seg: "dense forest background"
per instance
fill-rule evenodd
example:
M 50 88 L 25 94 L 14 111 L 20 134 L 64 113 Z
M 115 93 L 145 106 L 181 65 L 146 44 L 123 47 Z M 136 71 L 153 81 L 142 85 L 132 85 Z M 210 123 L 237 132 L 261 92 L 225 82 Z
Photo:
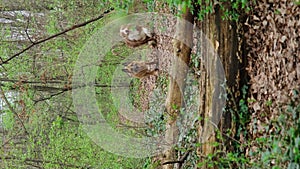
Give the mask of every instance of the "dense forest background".
M 197 0 L 193 1 L 173 0 L 157 1 L 147 0 L 105 1 L 101 0 L 49 1 L 14 1 L 0 0 L 1 43 L 0 48 L 0 167 L 9 169 L 14 168 L 88 168 L 111 169 L 120 168 L 128 169 L 187 168 L 266 168 L 279 169 L 284 168 L 295 169 L 300 167 L 300 18 L 300 2 L 296 0 L 275 0 L 257 1 L 237 0 L 225 1 Z M 128 48 L 125 44 L 121 43 L 113 47 L 97 65 L 97 74 L 93 85 L 99 110 L 113 129 L 133 137 L 154 136 L 166 130 L 166 125 L 172 125 L 181 119 L 190 119 L 186 109 L 172 105 L 164 110 L 150 105 L 148 96 L 161 89 L 159 104 L 171 93 L 172 79 L 167 76 L 167 69 L 175 62 L 168 56 L 177 52 L 178 57 L 190 58 L 186 62 L 191 71 L 191 75 L 196 81 L 194 85 L 187 84 L 185 90 L 189 99 L 185 106 L 199 105 L 196 118 L 187 123 L 188 127 L 182 125 L 175 137 L 179 138 L 170 151 L 152 157 L 135 158 L 118 155 L 107 151 L 93 140 L 87 132 L 75 107 L 72 92 L 82 86 L 74 86 L 74 70 L 86 44 L 97 31 L 115 20 L 128 15 L 142 12 L 154 12 L 166 14 L 189 20 L 205 35 L 224 69 L 213 69 L 213 73 L 224 73 L 224 78 L 216 88 L 210 75 L 210 71 L 205 63 L 204 40 L 199 34 L 192 34 L 194 46 L 189 52 L 183 53 L 169 37 L 157 37 L 157 50 L 163 52 L 158 59 L 161 72 L 157 78 L 152 76 L 142 79 L 132 78 L 129 85 L 129 101 L 139 110 L 148 111 L 151 115 L 145 127 L 122 118 L 111 92 L 115 74 L 126 57 L 138 50 L 143 50 L 148 47 Z M 167 20 L 159 31 L 166 30 L 182 39 L 190 32 L 196 32 L 194 28 L 181 27 L 176 20 Z M 221 97 L 227 101 L 225 107 L 216 107 L 211 101 L 218 86 L 225 90 Z M 222 112 L 219 123 L 212 125 L 205 120 L 210 115 L 212 109 Z M 212 59 L 210 65 L 214 68 L 219 67 L 218 62 Z M 189 96 L 195 91 L 199 91 L 196 95 L 197 100 Z M 207 140 L 201 141 L 207 132 L 211 134 Z M 171 112 L 177 117 L 165 115 Z

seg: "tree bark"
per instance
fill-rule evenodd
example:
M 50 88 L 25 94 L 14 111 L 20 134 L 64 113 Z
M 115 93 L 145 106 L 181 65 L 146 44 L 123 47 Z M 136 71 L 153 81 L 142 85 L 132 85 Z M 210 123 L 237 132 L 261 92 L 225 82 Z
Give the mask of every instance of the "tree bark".
M 211 98 L 214 98 L 213 93 L 216 87 L 212 81 L 208 68 L 202 64 L 202 73 L 199 81 L 200 99 L 201 100 L 200 105 L 199 113 L 202 119 L 209 118 L 211 114 L 218 111 L 223 112 L 219 123 L 211 125 L 208 121 L 202 120 L 198 130 L 199 138 L 199 142 L 203 144 L 197 149 L 197 153 L 200 159 L 199 162 L 205 163 L 206 157 L 210 154 L 214 154 L 216 149 L 228 151 L 232 150 L 231 146 L 233 141 L 230 137 L 234 137 L 235 131 L 235 125 L 232 121 L 232 111 L 236 111 L 240 94 L 239 89 L 245 81 L 241 76 L 246 76 L 243 69 L 246 64 L 244 58 L 242 60 L 240 47 L 242 47 L 241 40 L 238 39 L 237 30 L 237 22 L 221 19 L 226 15 L 217 4 L 214 8 L 214 13 L 205 16 L 204 20 L 197 22 L 197 25 L 212 43 L 213 47 L 220 58 L 223 66 L 226 79 L 226 89 L 227 95 L 225 112 L 222 107 L 218 107 L 213 105 Z M 215 72 L 220 74 L 216 61 L 211 61 L 210 65 L 216 68 Z M 223 140 L 217 139 L 216 134 L 217 129 L 223 137 Z M 220 146 L 216 147 L 211 143 L 218 142 Z M 216 166 L 210 167 L 205 165 L 201 168 L 216 168 Z M 225 9 L 231 10 L 230 7 L 224 4 Z M 226 135 L 226 131 L 231 131 L 230 135 Z M 200 56 L 205 58 L 210 56 Z M 210 136 L 206 134 L 210 132 Z M 199 43 L 205 43 L 204 41 Z

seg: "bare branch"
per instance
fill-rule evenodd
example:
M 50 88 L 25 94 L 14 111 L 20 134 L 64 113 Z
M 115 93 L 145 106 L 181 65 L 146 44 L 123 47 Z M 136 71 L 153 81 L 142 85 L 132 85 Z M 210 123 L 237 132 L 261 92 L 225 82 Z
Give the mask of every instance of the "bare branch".
M 31 162 L 32 163 L 44 163 L 55 164 L 59 165 L 64 168 L 76 168 L 83 169 L 90 168 L 90 166 L 80 166 L 72 164 L 70 164 L 58 161 L 54 161 L 39 159 L 34 159 L 28 158 L 22 159 L 18 157 L 12 156 L 0 156 L 0 160 L 6 159 L 7 160 L 20 160 L 25 161 L 25 163 Z M 31 163 L 30 165 L 32 165 Z
M 65 92 L 66 91 L 68 90 L 64 90 L 59 92 L 58 92 L 47 97 L 39 99 L 40 100 L 34 100 L 34 104 L 37 104 L 38 102 L 47 100 L 51 99 L 51 98 L 59 95 Z
M 8 139 L 4 140 L 6 141 L 2 143 L 1 147 L 3 147 L 7 144 L 17 136 L 19 135 L 21 130 L 19 130 L 16 134 Z
M 96 21 L 102 18 L 109 13 L 115 9 L 111 8 L 102 13 L 102 14 L 97 17 L 93 19 L 91 19 L 87 21 L 73 26 L 63 31 L 46 38 L 38 41 L 34 42 L 30 45 L 19 52 L 15 54 L 9 58 L 3 61 L 1 61 L 0 66 L 4 64 L 8 64 L 9 61 L 13 59 L 30 49 L 36 45 L 40 44 L 47 41 L 55 38 L 59 36 L 75 29 L 79 28 Z
M 12 79 L 4 78 L 0 78 L 0 81 L 3 82 L 8 82 L 15 83 L 19 82 L 27 84 L 42 84 L 45 82 L 39 81 L 34 81 L 20 80 Z M 46 82 L 49 84 L 63 84 L 67 83 L 66 81 L 58 80 L 50 80 Z
M 26 35 L 29 40 L 32 44 L 36 43 L 34 42 L 33 41 L 30 37 L 28 33 L 29 22 L 31 17 L 31 14 L 30 14 L 27 20 L 27 22 L 25 30 Z
M 0 84 L 0 93 L 2 98 L 8 107 L 9 109 L 20 122 L 22 127 L 27 135 L 28 133 L 25 126 L 23 122 L 18 115 L 18 114 L 13 108 L 5 95 L 4 91 L 1 86 Z
M 178 160 L 172 161 L 167 161 L 163 163 L 162 164 L 162 165 L 173 164 L 178 163 L 182 164 L 186 159 L 191 150 L 187 150 L 189 151 L 186 151 L 184 155 Z

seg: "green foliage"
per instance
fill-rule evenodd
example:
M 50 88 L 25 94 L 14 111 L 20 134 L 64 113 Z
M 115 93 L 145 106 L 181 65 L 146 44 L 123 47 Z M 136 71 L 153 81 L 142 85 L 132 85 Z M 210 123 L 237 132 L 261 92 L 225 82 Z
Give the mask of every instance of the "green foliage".
M 245 12 L 249 12 L 250 10 L 250 8 L 248 4 L 249 3 L 248 0 L 231 0 L 230 3 L 231 9 L 226 8 L 224 13 L 225 13 L 223 18 L 225 19 L 229 19 L 234 21 L 238 21 L 240 14 L 244 13 Z M 222 9 L 222 4 L 221 7 Z
M 109 0 L 110 4 L 113 5 L 114 8 L 119 9 L 124 9 L 128 12 L 129 9 L 133 6 L 134 2 L 134 0 L 116 0 L 118 1 L 113 0 Z
M 196 68 L 198 68 L 200 65 L 200 56 L 195 54 L 192 54 L 191 57 L 191 67 Z
M 111 169 L 118 168 L 130 169 L 131 168 L 138 168 L 143 165 L 144 159 L 133 159 L 121 157 L 105 151 L 100 147 L 94 143 L 81 127 L 72 106 L 71 91 L 65 91 L 59 94 L 70 83 L 73 68 L 82 47 L 93 32 L 98 28 L 104 25 L 111 19 L 117 18 L 125 14 L 121 12 L 110 15 L 101 21 L 95 22 L 80 29 L 76 29 L 39 45 L 22 54 L 5 65 L 0 67 L 1 71 L 1 78 L 6 78 L 10 81 L 1 81 L 1 86 L 6 92 L 6 96 L 10 90 L 18 94 L 16 100 L 11 103 L 13 107 L 21 117 L 29 134 L 22 138 L 23 130 L 20 129 L 19 122 L 11 111 L 5 107 L 1 113 L 1 125 L 5 130 L 5 139 L 10 140 L 5 144 L 11 149 L 0 150 L 0 158 L 4 156 L 12 157 L 1 161 L 0 168 L 31 168 L 36 165 L 40 168 L 105 168 Z M 94 18 L 98 15 L 110 5 L 110 1 L 90 1 L 86 0 L 78 1 L 62 1 L 56 0 L 49 3 L 36 1 L 42 8 L 50 10 L 40 12 L 48 16 L 42 19 L 32 16 L 28 23 L 34 25 L 38 25 L 35 31 L 41 33 L 34 37 L 38 40 L 57 33 L 76 24 L 83 22 L 90 18 Z M 22 42 L 9 42 L 3 35 L 1 38 L 0 53 L 3 60 L 8 58 L 22 49 L 30 45 L 30 41 Z M 114 64 L 108 64 L 100 70 L 101 79 L 104 84 L 110 85 L 112 77 L 112 73 L 115 69 L 116 61 L 121 59 L 114 57 L 109 53 L 106 59 Z M 107 119 L 113 124 L 117 118 L 116 110 L 113 109 L 111 99 L 104 100 L 100 100 L 106 103 L 105 107 L 113 113 L 107 112 Z M 41 9 L 35 9 L 36 5 L 28 6 L 29 0 L 23 4 L 20 3 L 20 8 L 32 11 L 41 11 Z M 16 22 L 20 28 L 26 28 L 26 22 Z M 95 89 L 109 96 L 110 88 L 106 90 Z M 10 36 L 11 34 L 10 29 L 6 29 L 5 35 Z M 24 20 L 26 16 L 18 16 L 18 19 Z M 15 140 L 20 137 L 23 139 Z
M 246 127 L 249 122 L 250 118 L 250 115 L 248 111 L 247 98 L 247 96 L 248 86 L 244 85 L 242 88 L 242 98 L 239 102 L 239 110 L 238 114 L 239 118 L 237 126 L 238 124 L 239 128 L 240 126 L 239 131 L 245 130 L 244 131 L 248 130 L 246 128 Z M 237 133 L 238 136 L 241 133 Z M 246 136 L 245 134 L 244 136 Z
M 111 88 L 109 87 L 96 87 L 95 90 L 96 90 L 96 94 L 97 100 L 99 104 L 99 109 L 103 111 L 100 112 L 106 117 L 107 122 L 111 123 L 110 124 L 115 126 L 117 123 L 119 118 L 118 117 L 118 112 L 116 108 L 112 99 L 111 92 Z M 98 72 L 96 78 L 96 82 L 100 84 L 110 86 L 112 81 L 114 70 L 115 72 L 116 66 L 116 65 L 120 63 L 120 61 L 118 61 L 119 56 L 115 56 L 111 53 L 108 53 L 105 57 L 103 62 L 105 63 L 100 66 L 99 67 Z M 112 63 L 114 64 L 109 64 Z
M 165 131 L 166 123 L 166 118 L 164 114 L 165 110 L 165 105 L 164 107 L 162 103 L 164 103 L 166 97 L 167 91 L 167 87 L 169 83 L 169 81 L 167 77 L 162 74 L 158 77 L 156 84 L 156 88 L 152 93 L 154 99 L 151 99 L 149 105 L 150 109 L 146 112 L 146 119 L 145 117 L 146 123 L 149 127 L 145 131 L 147 135 L 152 136 L 156 136 L 161 134 Z
M 1 112 L 0 119 L 1 122 L 0 127 L 2 127 L 9 130 L 13 129 L 14 123 L 15 125 L 15 121 L 14 116 L 12 112 L 7 110 L 8 111 L 5 111 Z
M 132 79 L 131 84 L 130 82 L 129 95 L 130 103 L 136 108 L 139 110 L 141 110 L 141 103 L 140 101 L 141 97 L 141 93 L 145 92 L 141 89 L 140 88 L 141 83 L 139 79 Z
M 283 111 L 280 115 L 277 120 L 272 121 L 271 126 L 273 126 L 272 133 L 270 128 L 266 127 L 265 131 L 271 132 L 271 135 L 265 135 L 258 137 L 255 141 L 258 148 L 250 152 L 251 158 L 260 157 L 260 161 L 257 161 L 255 165 L 259 167 L 264 167 L 268 168 L 272 166 L 275 168 L 288 168 L 299 167 L 300 159 L 300 153 L 299 151 L 300 147 L 299 143 L 300 139 L 300 116 L 299 118 L 300 110 L 300 105 L 294 104 L 293 101 L 287 107 L 287 109 Z
M 235 21 L 237 21 L 242 13 L 250 11 L 250 8 L 248 4 L 248 0 L 221 0 L 217 2 L 216 2 L 212 0 L 198 0 L 194 2 L 191 0 L 186 1 L 180 0 L 167 0 L 163 1 L 165 2 L 169 5 L 170 9 L 173 8 L 178 8 L 179 5 L 181 5 L 182 9 L 179 13 L 184 13 L 188 6 L 194 14 L 196 11 L 195 16 L 196 14 L 199 20 L 203 20 L 205 16 L 211 14 L 215 11 L 215 6 L 219 6 L 222 11 L 224 12 L 223 19 L 227 19 Z
M 160 167 L 160 161 L 154 162 L 152 162 L 151 158 L 148 158 L 143 166 L 143 169 L 156 169 Z
M 293 2 L 295 3 L 293 4 L 300 6 L 300 1 L 299 0 L 297 0 Z
M 152 11 L 153 13 L 155 6 L 155 1 L 151 0 L 143 0 L 143 3 L 145 3 L 147 7 L 148 11 Z
M 220 131 L 217 131 L 217 137 L 219 141 L 215 143 L 209 143 L 219 148 L 214 153 L 204 158 L 201 163 L 198 164 L 198 167 L 208 166 L 220 168 L 271 168 L 275 169 L 280 168 L 295 168 L 299 167 L 300 159 L 300 105 L 298 104 L 298 91 L 294 90 L 294 98 L 291 98 L 290 104 L 283 109 L 278 118 L 273 119 L 269 124 L 264 126 L 264 133 L 254 139 L 249 136 L 248 129 L 250 117 L 246 99 L 247 101 L 247 93 L 248 87 L 243 85 L 242 90 L 242 98 L 239 103 L 238 118 L 234 119 L 237 127 L 236 136 L 232 140 L 234 151 L 229 152 L 225 152 L 220 149 L 225 138 L 224 135 L 231 135 L 230 132 L 222 134 Z M 249 153 L 245 154 L 247 148 Z M 254 124 L 250 124 L 255 127 L 255 119 Z M 238 141 L 244 139 L 243 142 Z
M 205 16 L 212 13 L 214 9 L 212 8 L 214 8 L 213 3 L 213 1 L 207 0 L 205 0 L 203 3 L 201 0 L 197 0 L 199 1 L 196 1 L 196 5 L 200 8 L 198 11 L 197 15 L 199 20 L 203 20 Z

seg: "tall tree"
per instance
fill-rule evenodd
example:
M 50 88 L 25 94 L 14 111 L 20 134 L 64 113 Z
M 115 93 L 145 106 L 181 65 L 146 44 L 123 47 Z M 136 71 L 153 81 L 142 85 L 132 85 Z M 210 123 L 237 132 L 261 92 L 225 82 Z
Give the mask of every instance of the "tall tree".
M 191 49 L 193 38 L 193 27 L 194 17 L 190 10 L 187 6 L 179 5 L 178 10 L 184 13 L 178 19 L 176 29 L 175 38 L 173 41 L 173 45 L 174 55 L 172 61 L 170 76 L 170 83 L 168 88 L 168 92 L 166 100 L 166 109 L 168 116 L 167 124 L 166 129 L 166 133 L 165 137 L 168 143 L 175 144 L 179 135 L 177 125 L 176 123 L 181 109 L 183 105 L 183 95 L 185 87 L 185 80 L 187 75 L 189 62 L 190 62 Z M 174 160 L 176 156 L 174 148 L 167 151 L 165 155 L 165 161 Z M 169 169 L 174 168 L 174 164 L 167 164 L 163 166 L 165 169 Z
M 215 86 L 209 71 L 203 64 L 200 68 L 202 73 L 199 82 L 199 90 L 201 91 L 200 98 L 200 108 L 199 113 L 202 119 L 209 118 L 213 109 L 213 113 L 220 112 L 220 122 L 216 124 L 207 124 L 211 122 L 203 120 L 201 125 L 198 130 L 199 138 L 199 142 L 204 143 L 197 149 L 197 153 L 200 159 L 198 163 L 203 163 L 209 155 L 214 154 L 218 150 L 228 151 L 232 150 L 233 140 L 235 133 L 235 125 L 232 120 L 233 115 L 232 110 L 238 110 L 238 101 L 241 96 L 239 90 L 240 92 L 241 87 L 246 81 L 245 67 L 246 63 L 245 57 L 240 57 L 243 53 L 237 49 L 242 49 L 242 39 L 238 39 L 237 30 L 238 32 L 237 22 L 227 19 L 223 19 L 225 15 L 225 10 L 232 11 L 230 3 L 223 3 L 222 6 L 218 5 L 213 5 L 213 13 L 204 15 L 203 20 L 195 22 L 196 24 L 211 43 L 216 53 L 221 60 L 220 64 L 215 60 L 211 60 L 209 64 L 216 70 L 212 71 L 217 75 L 213 78 L 224 78 L 224 79 L 218 79 L 224 82 L 224 88 L 223 95 L 225 91 L 227 92 L 226 99 L 226 109 L 223 109 L 222 104 L 219 99 L 214 96 L 214 91 L 220 86 Z M 223 65 L 225 72 L 219 69 L 220 65 Z M 203 6 L 210 6 L 203 1 L 201 1 Z M 207 165 L 201 167 L 204 168 L 214 168 Z M 213 144 L 217 142 L 220 143 L 218 147 Z M 225 77 L 220 76 L 221 73 L 225 73 Z M 202 38 L 199 43 L 205 43 Z M 201 58 L 207 58 L 212 56 L 204 56 Z M 202 138 L 206 138 L 205 142 L 203 142 Z M 226 90 L 225 88 L 225 78 L 226 78 Z M 210 136 L 206 134 L 210 132 Z M 225 97 L 221 95 L 218 97 Z

